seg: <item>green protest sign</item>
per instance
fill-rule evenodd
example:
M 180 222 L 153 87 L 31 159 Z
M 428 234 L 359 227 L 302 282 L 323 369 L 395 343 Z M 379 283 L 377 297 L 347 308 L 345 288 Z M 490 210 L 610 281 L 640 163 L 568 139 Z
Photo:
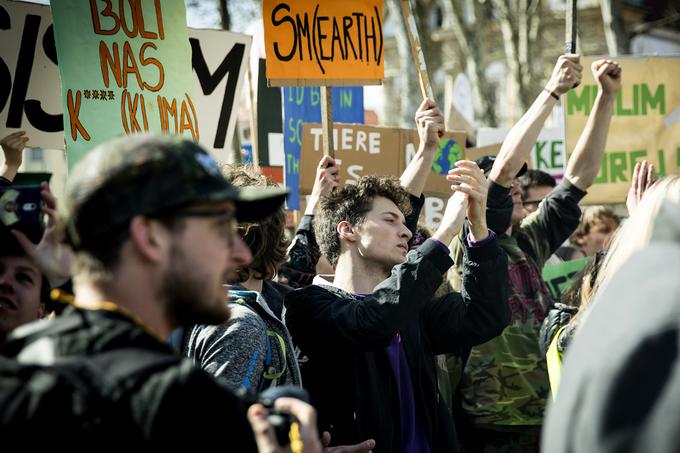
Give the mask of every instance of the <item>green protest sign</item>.
M 546 265 L 543 269 L 542 276 L 547 285 L 554 300 L 559 301 L 563 293 L 572 285 L 574 275 L 584 268 L 591 258 L 585 258 L 581 259 L 563 262 L 558 264 Z
M 199 139 L 198 118 L 191 96 L 192 79 L 191 66 L 191 53 L 187 31 L 185 8 L 182 0 L 119 0 L 105 1 L 60 0 L 51 2 L 57 54 L 61 79 L 64 128 L 69 168 L 96 145 L 116 136 L 150 131 L 174 133 Z
M 582 203 L 588 204 L 611 203 L 624 203 L 636 162 L 647 159 L 653 164 L 657 173 L 661 176 L 680 173 L 680 84 L 677 80 L 680 69 L 680 57 L 616 57 L 622 68 L 622 84 L 616 98 L 604 156 L 600 172 Z M 582 82 L 578 87 L 568 92 L 565 99 L 566 149 L 571 154 L 592 110 L 599 89 L 590 71 L 584 70 Z M 588 69 L 596 57 L 582 58 L 581 64 Z

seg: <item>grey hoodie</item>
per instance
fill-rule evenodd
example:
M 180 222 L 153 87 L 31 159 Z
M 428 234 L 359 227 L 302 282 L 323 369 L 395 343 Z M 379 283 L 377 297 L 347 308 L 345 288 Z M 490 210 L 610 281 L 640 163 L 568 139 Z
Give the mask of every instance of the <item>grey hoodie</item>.
M 260 293 L 249 291 L 230 290 L 231 319 L 223 325 L 195 325 L 191 330 L 183 352 L 185 356 L 191 358 L 196 365 L 215 376 L 232 389 L 243 388 L 259 392 L 272 386 L 291 385 L 301 386 L 300 373 L 289 332 L 281 320 L 275 316 Z

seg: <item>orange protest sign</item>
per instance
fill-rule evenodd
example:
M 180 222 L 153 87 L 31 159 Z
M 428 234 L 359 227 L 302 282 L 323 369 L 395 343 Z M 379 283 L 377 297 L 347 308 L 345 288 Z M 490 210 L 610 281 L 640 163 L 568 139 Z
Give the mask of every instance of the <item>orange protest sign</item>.
M 384 75 L 384 54 L 382 14 L 382 0 L 311 1 L 307 0 L 264 0 L 262 15 L 264 23 L 265 49 L 267 57 L 267 76 L 272 86 L 298 86 L 303 85 L 320 86 L 360 85 L 379 84 Z

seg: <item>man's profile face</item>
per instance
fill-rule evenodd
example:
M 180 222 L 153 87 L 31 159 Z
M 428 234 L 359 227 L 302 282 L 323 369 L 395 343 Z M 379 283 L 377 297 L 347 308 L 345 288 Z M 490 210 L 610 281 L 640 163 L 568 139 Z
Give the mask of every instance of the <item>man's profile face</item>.
M 593 256 L 598 251 L 607 248 L 615 231 L 618 227 L 618 224 L 612 219 L 606 219 L 608 220 L 595 222 L 590 226 L 588 234 L 578 239 L 579 245 L 587 256 Z
M 403 263 L 408 250 L 408 242 L 412 235 L 411 231 L 404 225 L 405 217 L 394 202 L 384 197 L 379 197 L 374 198 L 372 209 L 367 213 L 363 222 L 354 228 L 358 236 L 358 242 L 355 243 L 362 258 L 373 262 L 379 265 L 389 272 L 393 266 Z
M 44 306 L 41 302 L 40 297 L 42 282 L 42 274 L 27 256 L 1 256 L 0 261 L 0 343 L 4 341 L 7 334 L 20 325 L 36 320 L 44 316 Z
M 218 324 L 226 322 L 229 318 L 229 309 L 227 301 L 227 292 L 223 284 L 233 278 L 236 268 L 246 266 L 253 259 L 248 249 L 236 233 L 235 225 L 235 206 L 233 202 L 201 205 L 188 208 L 184 227 L 175 233 L 162 283 L 162 291 L 172 316 L 176 317 L 179 324 Z M 192 212 L 214 212 L 214 216 L 191 216 Z

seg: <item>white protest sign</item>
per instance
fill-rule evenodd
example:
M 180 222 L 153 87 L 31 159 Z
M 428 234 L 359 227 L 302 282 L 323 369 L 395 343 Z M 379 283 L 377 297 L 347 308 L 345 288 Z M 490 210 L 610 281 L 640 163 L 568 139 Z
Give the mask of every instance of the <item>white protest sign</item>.
M 540 133 L 533 151 L 531 153 L 531 168 L 542 170 L 556 178 L 559 181 L 563 176 L 566 167 L 564 131 L 560 128 L 543 128 Z M 477 142 L 477 146 L 484 146 L 503 142 L 509 131 L 507 128 L 489 128 L 483 127 L 478 129 Z

